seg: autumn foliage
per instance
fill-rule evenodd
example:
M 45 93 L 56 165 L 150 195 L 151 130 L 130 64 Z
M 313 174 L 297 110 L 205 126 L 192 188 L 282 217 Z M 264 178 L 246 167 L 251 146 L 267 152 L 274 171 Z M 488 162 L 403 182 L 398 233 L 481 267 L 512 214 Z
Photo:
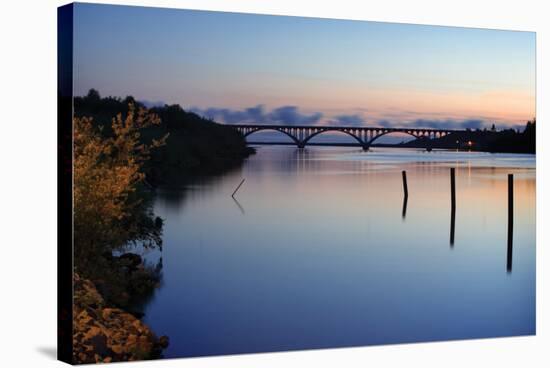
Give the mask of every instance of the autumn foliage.
M 119 114 L 113 118 L 109 135 L 102 134 L 102 128 L 94 124 L 91 117 L 74 118 L 74 185 L 74 241 L 75 263 L 77 267 L 85 267 L 88 261 L 105 252 L 109 253 L 133 241 L 142 241 L 148 245 L 160 244 L 159 224 L 153 218 L 139 191 L 144 184 L 145 178 L 143 168 L 152 150 L 164 144 L 165 138 L 146 144 L 140 141 L 140 132 L 143 128 L 160 123 L 159 117 L 142 108 L 136 110 L 133 104 L 129 104 L 128 112 L 124 118 Z

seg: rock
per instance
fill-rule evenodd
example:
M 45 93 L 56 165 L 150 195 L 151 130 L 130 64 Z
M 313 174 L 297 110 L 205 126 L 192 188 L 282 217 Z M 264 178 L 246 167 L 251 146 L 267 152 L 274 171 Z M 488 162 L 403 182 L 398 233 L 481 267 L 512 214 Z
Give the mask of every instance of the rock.
M 125 327 L 128 332 L 133 335 L 139 335 L 141 334 L 140 330 L 138 330 L 133 323 L 127 323 Z
M 148 336 L 140 335 L 138 341 L 138 349 L 143 352 L 152 351 L 154 345 L 150 338 Z
M 100 328 L 95 326 L 91 326 L 87 332 L 85 334 L 83 340 L 86 341 L 87 341 L 100 334 L 101 334 L 101 330 Z
M 162 349 L 168 346 L 168 338 L 164 335 L 158 340 L 150 328 L 133 315 L 121 309 L 112 307 L 106 307 L 105 302 L 92 283 L 88 280 L 81 278 L 75 273 L 74 284 L 73 345 L 73 364 L 87 363 L 129 361 L 152 359 L 160 356 Z
M 137 341 L 137 335 L 133 334 L 129 334 L 131 335 L 128 335 L 127 339 L 127 343 L 133 345 L 135 345 Z
M 131 314 L 135 317 L 139 319 L 143 318 L 145 315 L 146 314 L 140 311 L 130 310 L 127 312 Z
M 93 323 L 93 319 L 88 313 L 86 310 L 84 310 L 80 312 L 76 318 L 76 319 L 80 324 L 85 325 L 92 325 Z
M 122 346 L 120 345 L 111 345 L 111 349 L 114 353 L 118 354 L 122 354 L 124 350 Z
M 96 320 L 98 319 L 98 315 L 95 309 L 91 307 L 88 307 L 86 310 L 86 311 L 90 317 Z M 96 306 L 95 308 L 97 308 Z
M 109 354 L 109 350 L 107 347 L 107 337 L 103 334 L 101 333 L 94 336 L 90 339 L 90 343 L 96 353 L 103 357 L 108 355 Z
M 102 318 L 105 320 L 111 319 L 110 318 L 113 313 L 114 309 L 110 308 L 104 308 L 102 312 Z
M 169 344 L 169 337 L 164 335 L 160 337 L 158 342 L 159 346 L 163 349 L 167 348 Z

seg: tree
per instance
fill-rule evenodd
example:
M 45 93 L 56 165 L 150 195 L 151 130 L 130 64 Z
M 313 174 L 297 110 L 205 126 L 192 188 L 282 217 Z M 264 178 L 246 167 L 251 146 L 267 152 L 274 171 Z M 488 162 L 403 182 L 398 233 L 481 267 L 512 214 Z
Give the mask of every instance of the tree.
M 532 121 L 528 121 L 524 130 L 523 135 L 525 140 L 525 144 L 527 145 L 529 151 L 533 153 L 535 153 L 536 149 L 536 119 L 535 117 Z
M 85 268 L 89 259 L 97 259 L 96 255 L 124 246 L 127 242 L 138 239 L 148 241 L 150 245 L 160 244 L 160 232 L 155 230 L 154 221 L 145 207 L 141 197 L 135 194 L 145 176 L 142 169 L 144 163 L 148 160 L 151 150 L 164 144 L 166 136 L 147 145 L 140 142 L 140 130 L 148 126 L 160 124 L 160 119 L 142 108 L 136 111 L 132 103 L 124 120 L 120 113 L 112 121 L 111 127 L 113 134 L 107 138 L 101 135 L 102 127 L 96 127 L 90 117 L 74 118 L 74 199 L 74 254 L 76 267 Z
M 86 97 L 91 100 L 97 102 L 98 100 L 99 102 L 101 98 L 99 93 L 98 91 L 94 89 L 90 89 Z

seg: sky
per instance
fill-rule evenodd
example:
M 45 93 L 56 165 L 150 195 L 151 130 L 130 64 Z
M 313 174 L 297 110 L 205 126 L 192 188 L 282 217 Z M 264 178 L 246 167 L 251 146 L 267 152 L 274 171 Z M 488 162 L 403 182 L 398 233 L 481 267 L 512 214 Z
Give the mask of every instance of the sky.
M 465 128 L 489 127 L 494 123 L 499 128 L 522 126 L 535 116 L 535 32 L 526 32 L 295 17 L 90 4 L 75 5 L 74 24 L 74 87 L 76 95 L 85 95 L 90 88 L 96 88 L 102 96 L 133 96 L 149 105 L 176 104 L 222 123 L 247 123 L 321 125 Z

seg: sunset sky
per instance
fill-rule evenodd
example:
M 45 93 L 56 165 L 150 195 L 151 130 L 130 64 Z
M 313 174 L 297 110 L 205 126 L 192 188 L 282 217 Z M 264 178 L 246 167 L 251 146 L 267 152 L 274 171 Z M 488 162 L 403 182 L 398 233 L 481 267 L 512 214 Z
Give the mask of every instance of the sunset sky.
M 93 87 L 103 95 L 123 96 L 130 95 L 149 104 L 174 103 L 225 123 L 335 124 L 359 126 L 415 126 L 456 128 L 489 126 L 494 123 L 499 127 L 522 126 L 535 116 L 535 34 L 531 32 L 506 31 L 354 21 L 289 17 L 86 4 L 76 4 L 74 17 L 75 93 L 81 96 Z

